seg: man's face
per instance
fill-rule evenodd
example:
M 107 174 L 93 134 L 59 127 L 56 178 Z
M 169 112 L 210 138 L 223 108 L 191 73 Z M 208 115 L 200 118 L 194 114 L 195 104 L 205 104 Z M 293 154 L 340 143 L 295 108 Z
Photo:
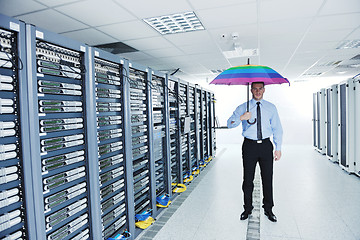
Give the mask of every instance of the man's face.
M 253 85 L 251 89 L 252 95 L 253 93 L 253 98 L 257 101 L 261 100 L 263 97 L 263 95 L 265 91 L 264 85 L 260 83 L 257 83 L 253 84 Z

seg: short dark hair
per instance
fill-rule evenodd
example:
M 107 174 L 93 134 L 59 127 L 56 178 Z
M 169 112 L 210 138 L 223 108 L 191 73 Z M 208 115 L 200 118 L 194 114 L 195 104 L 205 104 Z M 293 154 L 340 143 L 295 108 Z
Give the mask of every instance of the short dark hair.
M 251 85 L 252 88 L 254 84 L 262 84 L 264 88 L 265 85 L 264 82 L 252 82 Z

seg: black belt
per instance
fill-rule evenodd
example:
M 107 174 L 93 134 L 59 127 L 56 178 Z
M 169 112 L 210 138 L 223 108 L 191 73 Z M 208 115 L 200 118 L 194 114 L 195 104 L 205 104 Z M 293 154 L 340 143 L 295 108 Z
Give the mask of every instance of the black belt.
M 260 140 L 254 140 L 246 138 L 244 139 L 247 141 L 248 141 L 260 144 L 264 142 L 265 141 L 267 141 L 271 139 L 267 138 Z

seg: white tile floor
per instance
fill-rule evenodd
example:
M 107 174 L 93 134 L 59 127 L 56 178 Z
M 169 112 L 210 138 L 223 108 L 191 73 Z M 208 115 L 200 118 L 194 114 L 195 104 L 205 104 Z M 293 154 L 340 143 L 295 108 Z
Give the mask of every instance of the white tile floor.
M 274 196 L 275 206 L 273 210 L 278 219 L 277 223 L 270 222 L 263 213 L 261 208 L 260 227 L 260 236 L 262 240 L 293 240 L 297 239 L 308 240 L 360 240 L 360 178 L 346 173 L 324 156 L 315 151 L 312 146 L 283 146 L 283 155 L 281 160 L 275 163 L 274 170 Z M 217 159 L 212 162 L 213 165 L 190 195 L 156 235 L 154 240 L 239 240 L 246 239 L 247 221 L 240 221 L 239 216 L 242 211 L 242 194 L 241 187 L 242 179 L 241 144 L 218 145 Z

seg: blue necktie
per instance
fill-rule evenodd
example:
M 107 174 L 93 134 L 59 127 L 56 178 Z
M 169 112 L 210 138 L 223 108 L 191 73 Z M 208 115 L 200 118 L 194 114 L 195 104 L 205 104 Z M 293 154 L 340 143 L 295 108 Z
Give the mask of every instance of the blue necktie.
M 260 106 L 260 102 L 257 102 L 257 136 L 258 140 L 262 140 L 262 136 L 261 123 L 261 117 Z

